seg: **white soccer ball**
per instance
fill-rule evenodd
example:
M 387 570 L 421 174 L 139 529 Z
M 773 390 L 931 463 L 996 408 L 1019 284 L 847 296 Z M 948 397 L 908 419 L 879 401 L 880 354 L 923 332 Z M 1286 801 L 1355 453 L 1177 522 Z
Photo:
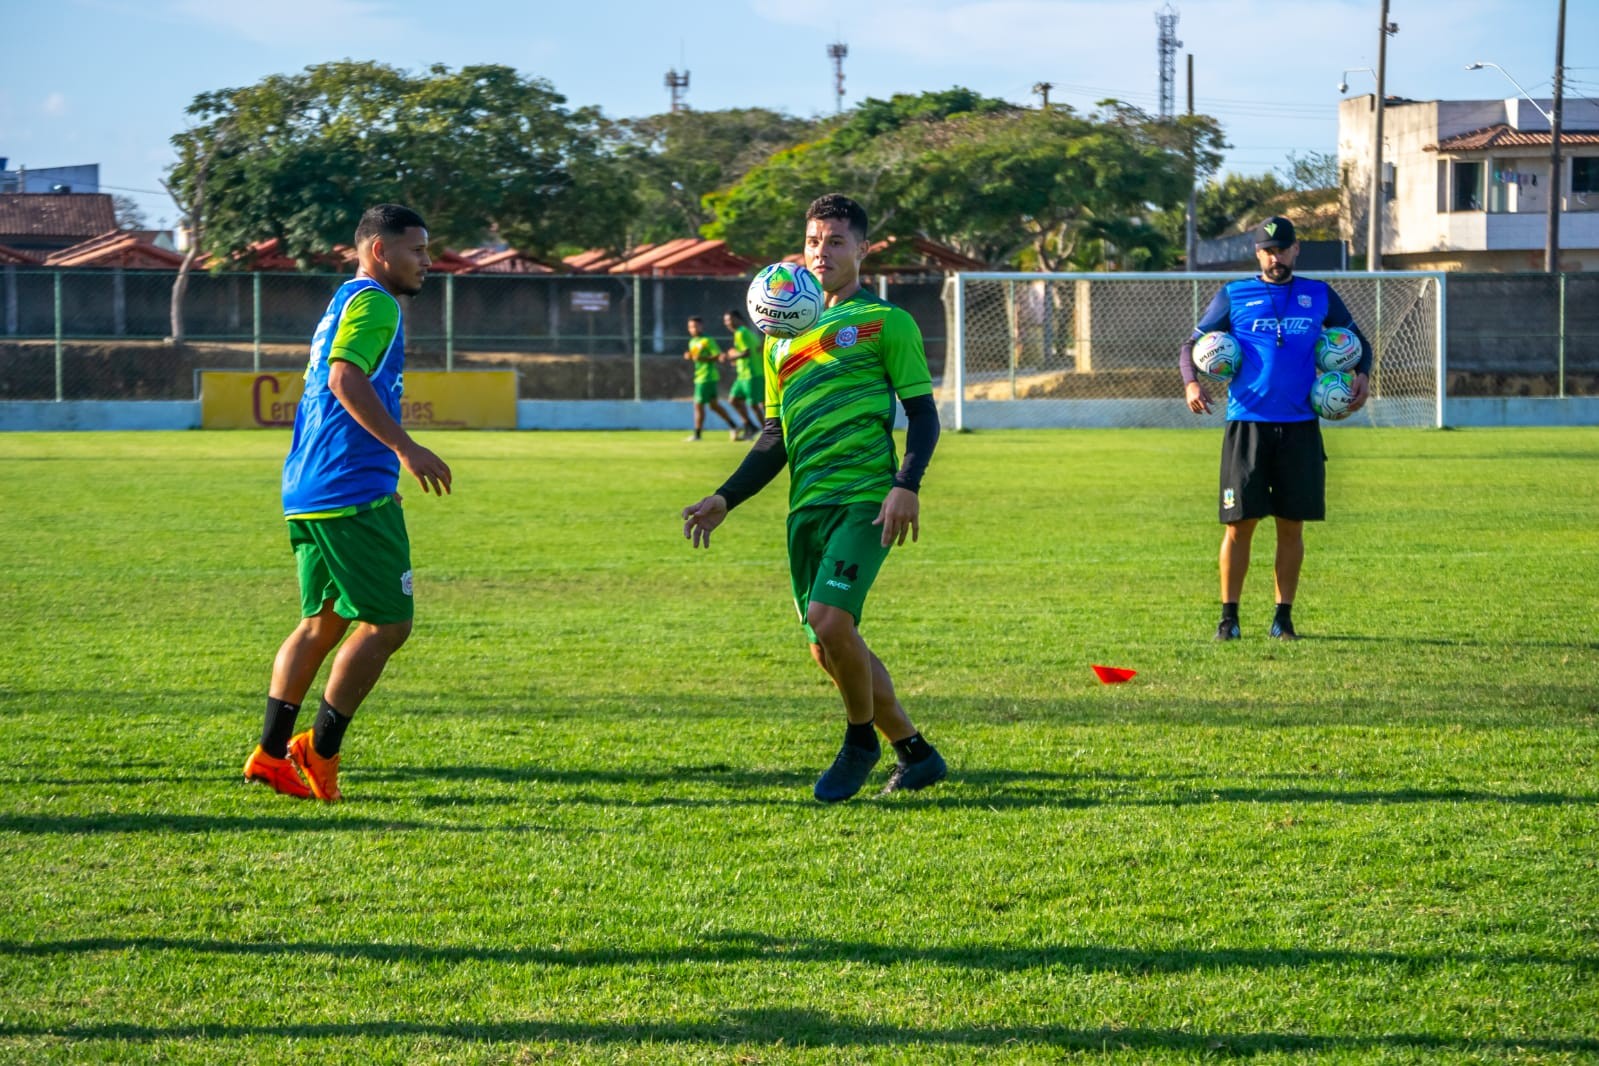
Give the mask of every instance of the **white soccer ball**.
M 1349 408 L 1354 396 L 1354 375 L 1346 371 L 1331 371 L 1320 374 L 1311 389 L 1310 400 L 1312 408 L 1319 417 L 1329 420 L 1341 420 L 1350 414 Z
M 1362 353 L 1360 340 L 1350 329 L 1339 327 L 1330 327 L 1322 331 L 1315 344 L 1315 360 L 1318 371 L 1325 372 L 1351 370 L 1360 360 Z
M 1193 361 L 1198 370 L 1215 378 L 1226 380 L 1231 378 L 1237 370 L 1241 360 L 1241 350 L 1236 340 L 1227 332 L 1213 331 L 1203 334 L 1195 343 L 1193 349 Z
M 813 328 L 819 319 L 823 308 L 824 296 L 822 288 L 814 275 L 802 265 L 788 262 L 778 262 L 763 268 L 750 283 L 746 296 L 746 306 L 752 324 L 764 334 L 779 337 L 793 337 Z

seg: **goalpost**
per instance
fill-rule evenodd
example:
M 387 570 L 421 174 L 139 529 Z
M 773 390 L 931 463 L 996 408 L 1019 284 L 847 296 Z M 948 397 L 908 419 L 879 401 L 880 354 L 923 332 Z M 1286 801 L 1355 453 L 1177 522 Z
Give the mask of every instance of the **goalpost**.
M 944 289 L 948 347 L 938 399 L 956 429 L 1047 427 L 1181 427 L 1201 424 L 1184 403 L 1176 352 L 1229 274 L 1112 273 L 1068 274 L 978 272 L 950 275 Z M 1443 426 L 1446 373 L 1444 275 L 1434 272 L 1386 272 L 1369 274 L 1301 275 L 1329 281 L 1375 349 L 1370 400 L 1360 412 L 1334 425 Z M 1225 403 L 1224 387 L 1210 386 L 1211 394 Z

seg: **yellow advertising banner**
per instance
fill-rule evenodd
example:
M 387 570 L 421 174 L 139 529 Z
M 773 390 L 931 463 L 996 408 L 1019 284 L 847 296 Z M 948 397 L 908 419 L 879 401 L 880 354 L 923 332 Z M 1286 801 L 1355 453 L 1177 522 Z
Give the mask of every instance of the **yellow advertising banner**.
M 516 429 L 516 371 L 499 371 L 415 371 L 404 374 L 400 421 L 406 429 Z M 207 429 L 292 427 L 303 388 L 303 372 L 202 371 L 200 377 L 201 427 Z

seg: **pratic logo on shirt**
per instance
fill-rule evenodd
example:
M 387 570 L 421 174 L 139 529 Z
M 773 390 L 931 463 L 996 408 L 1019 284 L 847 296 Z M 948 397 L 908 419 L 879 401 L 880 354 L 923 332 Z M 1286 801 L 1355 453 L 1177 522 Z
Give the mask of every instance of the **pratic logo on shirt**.
M 1281 327 L 1284 333 L 1307 333 L 1311 331 L 1313 324 L 1310 317 L 1293 316 L 1281 318 Z M 1251 323 L 1251 332 L 1268 332 L 1275 333 L 1279 327 L 1279 319 L 1272 317 L 1258 317 Z
M 832 579 L 828 579 L 825 585 L 844 591 L 848 591 L 852 587 L 850 583 L 842 582 Z
M 1246 307 L 1253 307 L 1262 305 L 1267 302 L 1263 299 L 1259 299 L 1248 301 L 1243 305 Z
M 852 325 L 848 325 L 839 330 L 836 335 L 836 345 L 839 347 L 850 347 L 856 344 L 858 337 L 858 330 L 856 326 Z

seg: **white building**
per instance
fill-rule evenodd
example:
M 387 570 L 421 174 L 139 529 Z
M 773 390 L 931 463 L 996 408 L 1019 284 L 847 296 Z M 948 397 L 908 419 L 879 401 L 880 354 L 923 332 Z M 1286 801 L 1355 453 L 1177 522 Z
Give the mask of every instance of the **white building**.
M 1384 109 L 1382 265 L 1389 268 L 1482 271 L 1541 271 L 1544 266 L 1550 174 L 1551 132 L 1543 113 L 1552 111 L 1552 101 L 1540 100 L 1416 101 L 1389 98 Z M 1599 101 L 1564 99 L 1561 138 L 1560 241 L 1562 269 L 1599 271 Z M 1370 94 L 1340 104 L 1338 157 L 1349 207 L 1342 215 L 1345 236 L 1364 254 L 1372 154 L 1373 98 Z

